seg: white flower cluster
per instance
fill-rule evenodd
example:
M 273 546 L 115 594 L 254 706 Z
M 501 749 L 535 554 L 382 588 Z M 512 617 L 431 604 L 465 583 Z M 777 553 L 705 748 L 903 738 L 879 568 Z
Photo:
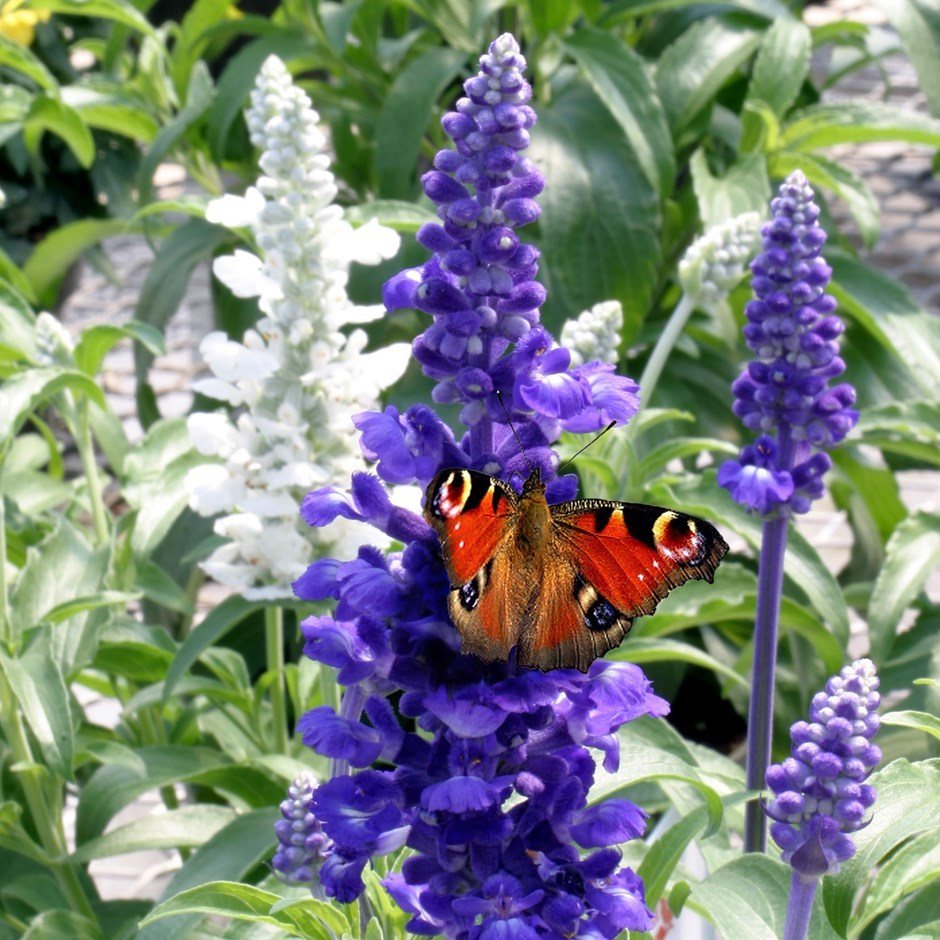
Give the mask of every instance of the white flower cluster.
M 563 326 L 560 338 L 560 344 L 571 351 L 571 365 L 576 366 L 592 361 L 600 361 L 606 363 L 616 363 L 618 359 L 618 348 L 623 322 L 623 311 L 620 301 L 612 300 L 599 303 L 581 313 L 577 318 L 567 321 Z
M 714 312 L 724 304 L 728 294 L 744 276 L 746 266 L 760 246 L 760 234 L 761 216 L 756 212 L 748 212 L 711 227 L 689 246 L 679 265 L 679 280 L 683 290 L 701 309 Z
M 272 55 L 262 66 L 246 117 L 253 143 L 262 150 L 260 180 L 241 197 L 227 195 L 210 203 L 205 216 L 211 222 L 233 228 L 250 228 L 260 255 L 241 250 L 215 261 L 214 274 L 239 297 L 258 297 L 263 316 L 238 344 L 217 331 L 206 336 L 199 348 L 213 375 L 195 384 L 196 390 L 234 406 L 237 418 L 223 412 L 192 414 L 187 427 L 198 452 L 218 459 L 189 471 L 186 482 L 192 508 L 203 515 L 225 514 L 215 522 L 215 531 L 228 540 L 201 565 L 210 576 L 254 599 L 291 596 L 290 582 L 310 563 L 314 544 L 335 548 L 339 531 L 331 525 L 328 539 L 302 522 L 297 509 L 305 491 L 364 468 L 351 418 L 360 411 L 375 408 L 379 392 L 401 377 L 411 352 L 405 343 L 365 353 L 366 335 L 360 328 L 343 332 L 343 327 L 379 318 L 383 307 L 357 307 L 347 297 L 346 287 L 350 262 L 374 264 L 397 253 L 399 235 L 373 221 L 354 231 L 333 201 L 337 191 L 316 114 L 306 94 L 295 86 L 283 63 Z

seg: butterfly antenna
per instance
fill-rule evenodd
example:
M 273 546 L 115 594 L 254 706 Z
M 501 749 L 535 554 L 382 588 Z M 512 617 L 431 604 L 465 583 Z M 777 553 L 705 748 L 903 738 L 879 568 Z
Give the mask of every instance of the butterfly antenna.
M 501 391 L 497 390 L 495 392 L 496 397 L 499 402 L 504 414 L 507 423 L 519 447 L 519 451 L 525 462 L 530 476 L 536 469 L 529 460 L 526 450 L 520 439 L 512 422 L 509 412 L 504 403 Z
M 555 472 L 555 477 L 559 476 L 566 467 L 570 464 L 580 455 L 608 432 L 617 424 L 617 420 L 613 420 L 604 428 L 590 441 L 582 447 L 572 456 L 565 461 Z

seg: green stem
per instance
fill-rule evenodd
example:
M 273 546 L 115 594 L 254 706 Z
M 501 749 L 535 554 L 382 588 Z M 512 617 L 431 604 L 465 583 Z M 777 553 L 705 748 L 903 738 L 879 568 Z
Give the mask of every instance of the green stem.
M 99 544 L 107 542 L 110 536 L 106 513 L 102 497 L 102 488 L 95 455 L 93 438 L 91 432 L 88 415 L 88 400 L 83 398 L 74 407 L 76 430 L 76 440 L 87 484 L 96 538 Z
M 275 604 L 265 607 L 265 631 L 267 668 L 272 675 L 271 694 L 274 728 L 274 748 L 277 753 L 288 754 L 289 748 L 285 684 L 284 679 L 284 647 L 283 610 Z
M 639 381 L 641 398 L 640 407 L 630 426 L 634 426 L 641 411 L 649 405 L 659 378 L 673 348 L 681 335 L 690 316 L 694 309 L 694 302 L 687 294 L 683 294 L 658 339 L 649 358 Z
M 97 922 L 94 911 L 82 885 L 75 867 L 66 859 L 67 847 L 60 812 L 57 819 L 50 810 L 50 801 L 34 771 L 27 769 L 19 777 L 27 803 L 42 846 L 49 858 L 48 863 L 71 906 L 75 911 Z M 35 763 L 13 692 L 9 686 L 5 675 L 0 672 L 0 726 L 17 763 L 29 766 Z
M 0 462 L 0 643 L 5 651 L 12 651 L 13 645 L 12 626 L 10 616 L 7 586 L 6 581 L 6 567 L 7 555 L 5 525 L 5 503 L 3 493 L 2 462 Z

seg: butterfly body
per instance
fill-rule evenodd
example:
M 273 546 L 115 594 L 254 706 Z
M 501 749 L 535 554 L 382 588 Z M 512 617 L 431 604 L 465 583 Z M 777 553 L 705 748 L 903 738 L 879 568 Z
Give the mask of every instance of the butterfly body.
M 475 471 L 450 469 L 441 471 L 428 486 L 425 517 L 438 534 L 451 587 L 447 608 L 462 638 L 462 650 L 486 660 L 507 659 L 515 646 L 519 665 L 544 669 L 572 667 L 586 671 L 592 661 L 621 643 L 638 615 L 650 614 L 670 589 L 690 579 L 712 580 L 715 568 L 728 547 L 717 531 L 705 521 L 667 509 L 601 500 L 581 500 L 550 506 L 537 470 L 528 478 L 520 495 L 496 478 Z

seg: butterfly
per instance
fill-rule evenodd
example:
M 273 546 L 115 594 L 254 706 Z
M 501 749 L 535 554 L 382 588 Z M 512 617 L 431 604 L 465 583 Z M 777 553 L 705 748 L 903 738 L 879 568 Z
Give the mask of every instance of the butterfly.
M 438 534 L 450 586 L 448 609 L 462 640 L 462 650 L 488 661 L 507 659 L 515 646 L 517 664 L 541 669 L 576 668 L 584 672 L 595 659 L 621 643 L 638 616 L 651 614 L 668 592 L 691 579 L 710 581 L 729 546 L 711 523 L 670 509 L 596 499 L 581 499 L 549 506 L 538 468 L 532 471 L 520 494 L 496 477 L 466 469 L 442 469 L 427 487 L 424 516 Z

